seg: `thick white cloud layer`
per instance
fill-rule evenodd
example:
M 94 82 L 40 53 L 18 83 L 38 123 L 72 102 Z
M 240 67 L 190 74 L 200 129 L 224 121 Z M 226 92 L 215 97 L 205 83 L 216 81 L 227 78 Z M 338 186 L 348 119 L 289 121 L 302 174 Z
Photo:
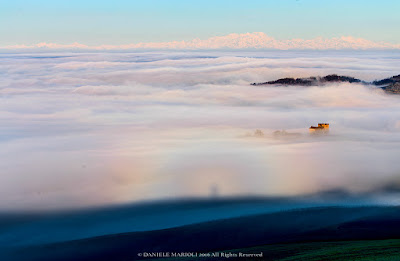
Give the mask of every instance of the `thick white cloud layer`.
M 244 49 L 248 48 L 289 50 L 290 49 L 313 49 L 317 50 L 338 49 L 400 49 L 400 44 L 396 44 L 384 42 L 376 42 L 361 38 L 357 38 L 350 36 L 346 36 L 330 38 L 325 38 L 319 37 L 312 39 L 300 39 L 278 40 L 261 32 L 239 34 L 233 33 L 228 35 L 212 37 L 207 39 L 194 39 L 190 41 L 154 42 L 148 42 L 118 45 L 105 45 L 91 46 L 78 43 L 66 44 L 48 43 L 44 42 L 33 45 L 18 45 L 0 46 L 0 49 L 82 49 L 105 50 L 147 49 Z
M 400 74 L 400 53 L 394 52 L 242 52 L 199 51 L 195 52 L 153 52 L 97 53 L 82 54 L 66 53 L 2 54 L 0 66 L 2 77 L 0 84 L 0 143 L 0 209 L 72 207 L 170 197 L 207 195 L 216 184 L 221 195 L 293 195 L 335 188 L 360 191 L 378 188 L 390 182 L 397 182 L 400 171 L 400 96 L 385 94 L 382 90 L 357 84 L 343 84 L 320 87 L 283 87 L 251 86 L 250 82 L 258 82 L 291 76 L 297 77 L 335 73 L 353 76 L 369 81 Z M 331 123 L 331 134 L 326 137 L 310 137 L 307 127 L 322 121 Z M 298 134 L 295 138 L 273 137 L 273 131 L 282 129 Z M 266 135 L 262 138 L 248 136 L 256 129 L 261 129 Z

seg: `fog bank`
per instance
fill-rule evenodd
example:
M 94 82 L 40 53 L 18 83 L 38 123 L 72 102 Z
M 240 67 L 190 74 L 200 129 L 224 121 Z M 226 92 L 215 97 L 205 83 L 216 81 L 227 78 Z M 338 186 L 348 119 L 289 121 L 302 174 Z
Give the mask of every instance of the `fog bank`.
M 385 94 L 382 90 L 358 84 L 338 84 L 319 87 L 251 86 L 250 82 L 263 82 L 283 77 L 304 77 L 336 73 L 370 81 L 400 74 L 400 52 L 280 52 L 218 52 L 214 51 L 180 52 L 153 52 L 128 53 L 71 53 L 1 54 L 0 118 L 3 123 L 0 128 L 0 169 L 0 209 L 32 209 L 69 208 L 165 198 L 218 195 L 299 195 L 334 189 L 342 189 L 355 193 L 378 191 L 384 194 L 392 193 L 387 184 L 399 184 L 400 164 L 400 96 Z M 319 122 L 329 122 L 331 126 L 329 136 L 310 136 L 307 128 Z M 276 129 L 299 134 L 292 137 L 277 137 L 272 134 Z M 246 135 L 260 129 L 265 135 L 261 137 Z

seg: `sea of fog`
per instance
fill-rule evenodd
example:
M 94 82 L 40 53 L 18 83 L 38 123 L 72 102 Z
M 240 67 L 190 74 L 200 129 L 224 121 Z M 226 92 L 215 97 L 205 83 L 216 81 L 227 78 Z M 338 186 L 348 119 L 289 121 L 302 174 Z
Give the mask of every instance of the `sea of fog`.
M 333 84 L 321 87 L 251 86 L 251 82 L 263 82 L 284 77 L 303 77 L 333 74 L 347 75 L 369 81 L 400 74 L 400 51 L 220 51 L 151 51 L 147 52 L 101 53 L 0 53 L 0 210 L 72 208 L 181 197 L 264 195 L 269 196 L 295 196 L 329 190 L 342 190 L 351 193 L 372 193 L 383 203 L 398 204 L 398 197 L 384 196 L 400 191 L 400 95 L 389 95 L 379 89 L 358 84 Z M 314 136 L 308 134 L 308 127 L 319 122 L 330 122 L 330 135 Z M 276 130 L 284 130 L 291 135 L 273 135 Z M 253 135 L 257 128 L 265 134 L 261 137 Z

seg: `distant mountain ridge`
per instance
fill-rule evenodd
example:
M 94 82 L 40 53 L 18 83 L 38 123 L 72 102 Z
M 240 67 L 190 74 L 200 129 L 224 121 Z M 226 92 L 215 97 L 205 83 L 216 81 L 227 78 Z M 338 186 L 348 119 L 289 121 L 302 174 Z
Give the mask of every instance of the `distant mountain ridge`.
M 344 76 L 333 74 L 322 77 L 318 76 L 317 77 L 299 78 L 282 78 L 274 81 L 270 81 L 261 83 L 251 83 L 251 85 L 279 85 L 302 86 L 320 86 L 329 83 L 339 83 L 343 82 L 352 83 L 359 83 L 367 85 L 373 85 L 384 90 L 386 93 L 400 94 L 400 75 L 395 76 L 387 78 L 380 80 L 376 80 L 372 82 L 368 82 L 352 77 L 348 76 Z

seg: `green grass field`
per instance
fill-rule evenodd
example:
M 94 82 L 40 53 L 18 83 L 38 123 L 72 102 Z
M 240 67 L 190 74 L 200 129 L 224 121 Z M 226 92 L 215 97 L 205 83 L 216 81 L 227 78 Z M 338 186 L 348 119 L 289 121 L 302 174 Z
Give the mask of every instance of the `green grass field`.
M 242 249 L 235 249 L 221 252 L 230 253 L 258 253 L 263 252 L 263 260 L 280 260 L 284 261 L 299 260 L 315 261 L 326 260 L 400 260 L 400 239 L 392 239 L 390 240 L 377 240 L 355 241 L 320 242 L 299 243 L 287 244 L 274 244 Z M 220 260 L 224 259 L 229 260 L 257 260 L 257 258 L 197 258 L 201 260 Z M 162 260 L 186 260 L 193 260 L 193 258 L 163 258 Z M 151 259 L 154 260 L 160 260 L 162 259 Z
M 397 240 L 383 240 L 361 241 L 322 242 L 305 243 L 295 244 L 269 245 L 246 249 L 241 252 L 252 253 L 263 252 L 266 259 L 270 258 L 272 260 L 283 260 L 287 261 L 292 260 L 371 260 L 400 260 L 400 240 L 396 239 Z M 239 250 L 235 250 L 235 252 L 240 252 Z

